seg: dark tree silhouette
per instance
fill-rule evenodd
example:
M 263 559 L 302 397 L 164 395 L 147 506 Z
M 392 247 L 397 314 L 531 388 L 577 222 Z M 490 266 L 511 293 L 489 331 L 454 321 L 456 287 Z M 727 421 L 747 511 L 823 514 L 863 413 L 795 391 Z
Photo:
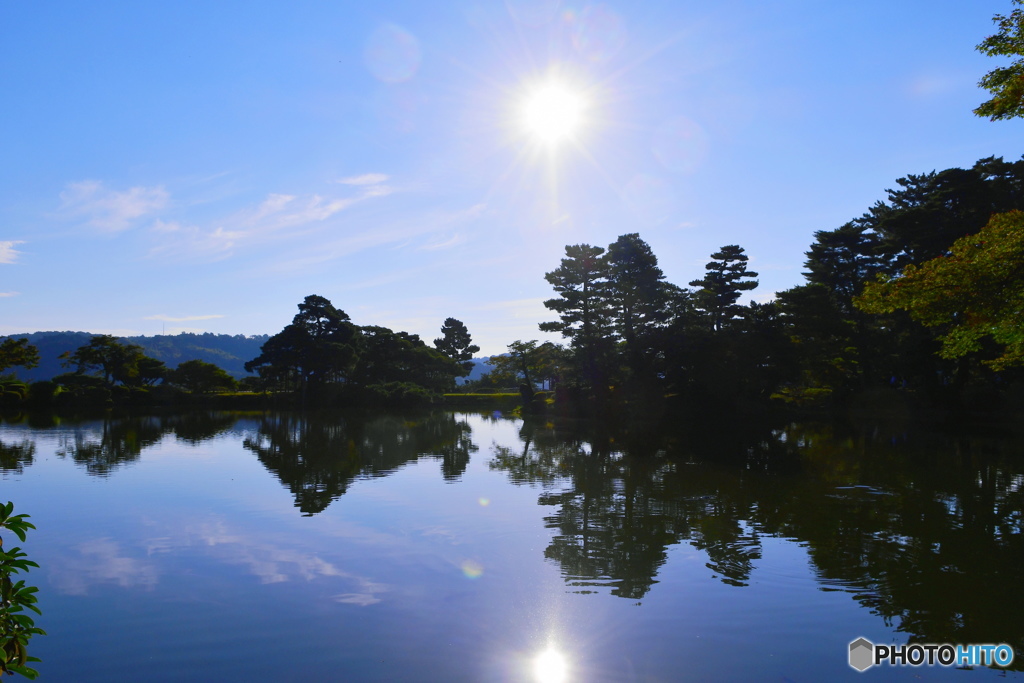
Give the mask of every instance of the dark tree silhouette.
M 690 282 L 690 286 L 699 288 L 696 295 L 698 308 L 706 313 L 711 329 L 717 332 L 728 326 L 734 318 L 742 312 L 743 307 L 737 304 L 741 292 L 753 290 L 758 285 L 756 272 L 748 271 L 746 265 L 748 258 L 741 247 L 737 245 L 728 245 L 711 255 L 712 261 L 706 264 L 706 273 L 704 278 Z
M 434 340 L 434 345 L 437 350 L 453 360 L 458 362 L 462 370 L 459 376 L 468 375 L 472 370 L 474 364 L 472 360 L 474 354 L 480 352 L 480 347 L 472 343 L 472 338 L 464 323 L 454 318 L 447 318 L 441 328 L 442 336 Z

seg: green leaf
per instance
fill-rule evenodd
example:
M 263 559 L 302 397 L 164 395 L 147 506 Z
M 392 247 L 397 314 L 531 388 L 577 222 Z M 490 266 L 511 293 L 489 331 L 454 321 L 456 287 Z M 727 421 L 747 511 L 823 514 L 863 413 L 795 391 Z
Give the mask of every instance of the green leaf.
M 9 671 L 19 674 L 31 680 L 35 680 L 39 675 L 38 671 L 25 666 L 11 665 L 7 667 Z

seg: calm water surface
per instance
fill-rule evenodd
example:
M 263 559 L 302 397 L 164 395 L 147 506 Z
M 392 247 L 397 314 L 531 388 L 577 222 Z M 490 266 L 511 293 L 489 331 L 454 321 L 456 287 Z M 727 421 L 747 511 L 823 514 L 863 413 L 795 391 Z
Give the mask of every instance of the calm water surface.
M 744 424 L 610 435 L 587 425 L 448 413 L 414 418 L 207 414 L 99 421 L 9 420 L 0 425 L 0 500 L 10 500 L 39 527 L 23 548 L 42 566 L 28 576 L 40 588 L 41 626 L 50 633 L 31 642 L 44 681 L 435 680 L 439 681 L 932 680 L 981 681 L 1008 674 L 990 669 L 874 669 L 860 675 L 847 665 L 847 645 L 861 635 L 875 642 L 1011 643 L 1018 651 L 1015 668 L 1024 668 L 1024 440 L 1005 434 L 948 435 L 906 427 L 793 424 L 770 428 Z

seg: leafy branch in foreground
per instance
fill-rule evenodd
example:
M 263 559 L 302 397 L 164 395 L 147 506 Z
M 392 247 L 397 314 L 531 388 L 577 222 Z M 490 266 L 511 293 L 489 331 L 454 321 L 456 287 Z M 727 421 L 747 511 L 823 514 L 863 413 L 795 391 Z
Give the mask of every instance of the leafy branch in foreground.
M 941 326 L 941 357 L 954 359 L 983 349 L 983 340 L 990 339 L 1002 348 L 1001 356 L 982 362 L 997 371 L 1024 364 L 1024 212 L 1013 211 L 995 215 L 979 233 L 958 239 L 951 247 L 949 253 L 916 266 L 908 265 L 898 277 L 880 280 L 866 285 L 862 295 L 854 299 L 855 305 L 862 310 L 877 314 L 905 310 L 916 320 L 927 326 Z
M 980 80 L 979 85 L 989 91 L 993 96 L 974 110 L 974 114 L 996 120 L 1017 117 L 1024 117 L 1024 11 L 1020 7 L 1024 2 L 1020 0 L 1012 0 L 1018 7 L 1008 15 L 996 15 L 993 19 L 999 28 L 999 32 L 987 38 L 977 46 L 977 50 L 989 56 L 1003 56 L 1016 57 L 1010 65 L 993 69 Z
M 35 627 L 33 619 L 25 613 L 26 609 L 42 614 L 36 604 L 37 588 L 25 585 L 24 580 L 12 581 L 12 574 L 27 572 L 30 567 L 39 567 L 36 563 L 28 559 L 18 546 L 5 551 L 0 537 L 0 673 L 19 674 L 34 680 L 38 675 L 37 671 L 27 666 L 27 662 L 39 662 L 38 658 L 27 656 L 27 644 L 32 635 L 46 635 L 42 629 Z M 0 529 L 10 530 L 24 543 L 28 529 L 35 529 L 34 525 L 27 521 L 28 515 L 12 515 L 14 506 L 11 501 L 4 505 L 0 505 Z

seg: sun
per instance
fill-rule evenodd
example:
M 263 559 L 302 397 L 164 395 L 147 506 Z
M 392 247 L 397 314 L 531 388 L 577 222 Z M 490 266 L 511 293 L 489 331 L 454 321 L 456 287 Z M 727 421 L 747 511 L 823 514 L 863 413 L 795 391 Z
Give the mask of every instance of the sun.
M 543 144 L 553 146 L 576 137 L 583 127 L 588 102 L 581 91 L 562 81 L 551 80 L 537 86 L 528 92 L 522 103 L 522 124 L 527 133 Z

